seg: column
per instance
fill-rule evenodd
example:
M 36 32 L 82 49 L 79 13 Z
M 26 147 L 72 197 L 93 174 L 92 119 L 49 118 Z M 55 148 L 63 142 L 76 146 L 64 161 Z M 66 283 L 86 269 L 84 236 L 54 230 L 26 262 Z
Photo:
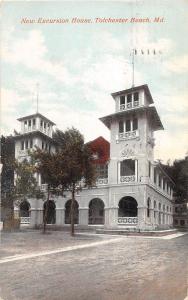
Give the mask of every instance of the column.
M 79 207 L 79 225 L 88 225 L 89 215 L 89 211 L 88 207 Z
M 150 208 L 150 220 L 151 224 L 155 224 L 154 213 L 154 208 Z
M 61 226 L 65 224 L 65 208 L 56 208 L 56 225 L 61 225 Z
M 138 228 L 141 229 L 145 229 L 145 222 L 146 218 L 147 208 L 143 206 L 139 206 L 141 207 L 138 207 Z
M 110 228 L 118 228 L 118 207 L 106 207 L 105 210 L 105 227 Z
M 30 225 L 31 227 L 35 227 L 37 225 L 42 225 L 43 223 L 43 209 L 41 208 L 35 209 L 31 208 L 30 213 Z
M 135 180 L 137 183 L 138 179 L 138 161 L 139 160 L 135 159 Z

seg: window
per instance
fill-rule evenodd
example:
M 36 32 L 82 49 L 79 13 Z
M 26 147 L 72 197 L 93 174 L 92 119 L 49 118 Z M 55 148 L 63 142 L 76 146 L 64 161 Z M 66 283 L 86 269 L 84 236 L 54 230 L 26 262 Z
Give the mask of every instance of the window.
M 124 125 L 123 121 L 119 121 L 119 133 L 123 133 L 124 131 Z
M 22 141 L 21 144 L 21 150 L 24 150 L 24 141 Z
M 135 118 L 133 120 L 133 130 L 137 130 L 138 128 L 138 120 L 139 119 Z
M 46 123 L 44 121 L 44 129 L 46 129 Z
M 33 140 L 31 138 L 30 143 L 30 148 L 33 148 Z
M 27 121 L 24 121 L 24 128 L 26 131 L 27 127 Z
M 139 99 L 139 94 L 140 93 L 136 92 L 134 94 L 134 101 L 138 101 Z
M 156 185 L 157 177 L 157 172 L 155 168 L 154 169 L 154 182 Z
M 35 128 L 36 124 L 36 119 L 33 119 L 33 128 Z
M 149 177 L 151 177 L 151 162 L 149 160 L 149 164 L 148 167 L 149 171 L 148 174 L 149 172 Z
M 129 159 L 122 161 L 120 165 L 120 176 L 131 176 L 135 175 L 135 160 Z
M 185 220 L 180 220 L 180 225 L 183 226 L 185 225 Z
M 150 215 L 150 201 L 151 203 L 150 198 L 148 198 L 147 203 L 147 216 L 149 219 Z
M 28 140 L 26 140 L 25 148 L 28 149 Z
M 46 151 L 48 148 L 48 144 L 46 142 L 45 149 Z
M 120 105 L 124 105 L 125 103 L 125 96 L 120 96 Z
M 44 142 L 42 140 L 42 149 L 44 149 Z
M 128 94 L 127 97 L 127 103 L 131 103 L 132 101 L 132 94 Z
M 100 165 L 96 165 L 96 168 L 97 178 L 101 179 L 99 178 L 108 178 L 108 165 L 106 164 L 102 164 Z
M 131 124 L 130 120 L 126 120 L 126 132 L 131 131 Z
M 160 173 L 159 175 L 159 187 L 161 187 L 161 185 L 162 179 Z
M 29 127 L 31 127 L 31 121 L 30 119 L 28 123 Z
M 163 178 L 163 190 L 165 190 L 165 186 L 166 182 L 165 178 Z
M 40 123 L 41 129 L 43 126 L 43 121 L 41 119 Z

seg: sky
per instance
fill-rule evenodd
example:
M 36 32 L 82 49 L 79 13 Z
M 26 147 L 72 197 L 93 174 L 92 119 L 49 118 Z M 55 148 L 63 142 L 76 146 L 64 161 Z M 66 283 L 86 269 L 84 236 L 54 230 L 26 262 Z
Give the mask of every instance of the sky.
M 135 56 L 135 85 L 147 84 L 150 90 L 165 130 L 156 132 L 155 159 L 159 159 L 166 163 L 168 159 L 172 160 L 184 158 L 188 150 L 188 50 L 187 34 L 188 22 L 187 14 L 188 8 L 188 0 L 174 0 L 126 1 L 19 1 L 1 2 L 2 19 L 1 24 L 1 134 L 7 135 L 20 130 L 20 124 L 16 119 L 36 112 L 37 84 L 39 84 L 38 94 L 39 100 L 39 112 L 55 122 L 57 128 L 64 130 L 73 126 L 80 130 L 84 136 L 86 142 L 101 136 L 109 140 L 110 136 L 109 130 L 99 121 L 99 117 L 115 112 L 115 104 L 111 93 L 130 88 L 132 84 L 132 77 L 131 52 L 133 48 L 137 49 L 139 54 Z M 96 22 L 96 18 L 119 18 L 128 19 L 125 23 L 103 23 Z M 61 23 L 38 23 L 39 17 L 46 21 L 52 19 L 61 20 Z M 90 19 L 90 23 L 72 23 L 72 18 L 83 19 Z M 145 20 L 149 19 L 150 22 L 130 22 L 131 18 Z M 154 18 L 160 18 L 161 22 L 154 22 Z M 156 55 L 150 53 L 154 50 L 156 51 Z M 145 54 L 149 48 L 150 54 Z M 145 55 L 140 54 L 142 49 Z

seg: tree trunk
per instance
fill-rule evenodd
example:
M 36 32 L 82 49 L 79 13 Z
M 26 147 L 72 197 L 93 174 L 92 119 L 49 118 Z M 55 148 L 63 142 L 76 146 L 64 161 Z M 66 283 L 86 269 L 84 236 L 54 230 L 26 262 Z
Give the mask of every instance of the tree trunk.
M 71 236 L 74 236 L 75 232 L 74 227 L 74 216 L 75 200 L 75 185 L 74 183 L 72 189 L 72 193 L 71 208 Z
M 46 231 L 47 217 L 48 213 L 49 199 L 50 193 L 50 189 L 48 184 L 47 194 L 47 198 L 46 205 L 44 210 L 43 225 L 43 232 L 45 235 Z

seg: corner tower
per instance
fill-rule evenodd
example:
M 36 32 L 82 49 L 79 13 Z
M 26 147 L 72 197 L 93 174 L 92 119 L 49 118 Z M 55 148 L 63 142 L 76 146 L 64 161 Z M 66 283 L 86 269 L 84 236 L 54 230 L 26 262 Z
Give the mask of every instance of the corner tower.
M 154 157 L 153 153 L 154 145 L 154 131 L 164 129 L 156 109 L 153 105 L 153 99 L 147 85 L 142 85 L 128 89 L 116 92 L 111 94 L 115 101 L 115 113 L 101 118 L 99 119 L 110 129 L 111 135 L 110 162 L 109 167 L 109 184 L 134 183 L 143 181 L 143 179 L 149 176 L 148 172 L 150 164 L 153 164 Z

